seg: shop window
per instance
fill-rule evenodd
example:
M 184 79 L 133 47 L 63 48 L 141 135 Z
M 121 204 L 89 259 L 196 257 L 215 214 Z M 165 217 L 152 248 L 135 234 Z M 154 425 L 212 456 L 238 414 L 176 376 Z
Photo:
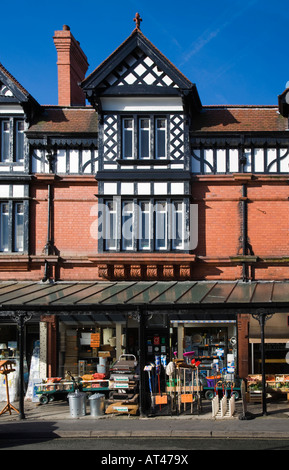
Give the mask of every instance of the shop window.
M 235 336 L 235 328 L 232 323 L 232 326 L 226 327 L 195 327 L 185 326 L 182 346 L 184 352 L 194 351 L 193 358 L 200 361 L 201 363 L 199 367 L 201 373 L 207 376 L 213 376 L 221 373 L 221 371 L 226 369 L 228 372 L 233 374 L 235 371 L 236 350 L 229 339 Z M 172 339 L 173 349 L 177 350 L 177 328 L 174 328 L 173 338 Z

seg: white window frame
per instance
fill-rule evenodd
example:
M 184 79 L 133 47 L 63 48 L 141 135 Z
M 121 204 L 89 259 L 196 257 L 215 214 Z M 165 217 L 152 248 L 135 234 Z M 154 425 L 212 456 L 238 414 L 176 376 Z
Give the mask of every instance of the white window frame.
M 25 223 L 24 218 L 25 210 L 23 201 L 0 201 L 0 253 L 23 253 L 25 249 Z M 19 209 L 21 210 L 19 213 Z
M 23 252 L 24 250 L 24 203 L 22 202 L 15 202 L 13 205 L 13 229 L 14 233 L 13 242 L 13 251 L 16 252 Z M 18 212 L 19 208 L 21 211 Z M 21 223 L 18 222 L 20 221 Z
M 118 240 L 117 233 L 117 206 L 116 201 L 112 200 L 106 200 L 105 203 L 105 247 L 106 251 L 117 251 Z
M 15 161 L 18 162 L 22 162 L 24 159 L 24 132 L 25 128 L 24 124 L 24 120 L 18 120 L 20 119 L 16 120 L 15 121 Z M 20 125 L 23 126 L 23 129 L 19 129 Z
M 168 248 L 168 206 L 167 201 L 161 200 L 155 201 L 155 205 L 154 236 L 155 251 L 166 251 Z M 163 227 L 164 231 L 163 236 L 161 239 L 158 235 L 160 235 L 159 230 L 160 232 L 160 224 L 163 217 L 164 219 Z M 160 244 L 160 240 L 164 240 L 164 245 Z
M 172 234 L 171 232 L 172 248 L 174 250 L 183 250 L 184 248 L 185 232 L 185 206 L 184 201 L 173 200 L 171 205 L 172 211 L 172 216 L 171 214 L 172 220 L 171 226 Z M 177 221 L 177 217 L 180 217 L 181 221 L 181 237 L 178 237 L 178 235 L 176 231 L 178 226 Z M 181 205 L 181 208 L 176 208 L 176 205 Z
M 152 205 L 150 200 L 140 200 L 138 204 L 138 209 L 139 214 L 138 221 L 138 251 L 149 251 L 151 250 L 152 242 L 151 236 L 152 216 L 151 214 L 152 210 Z M 147 238 L 143 239 L 142 235 L 143 227 L 143 217 L 144 215 L 146 220 L 147 225 L 145 227 L 145 231 L 146 235 L 148 231 L 148 239 Z M 143 240 L 148 240 L 148 246 L 143 243 Z M 143 204 L 147 205 L 145 209 L 144 210 L 142 206 Z
M 122 156 L 124 160 L 127 160 L 134 159 L 135 155 L 134 154 L 134 121 L 133 117 L 123 117 L 122 122 Z M 127 155 L 126 152 L 125 145 L 127 141 L 127 136 L 130 135 L 131 141 L 131 155 Z M 131 127 L 126 127 L 125 124 L 126 121 L 131 121 Z
M 10 123 L 9 119 L 2 119 L 1 122 L 1 162 L 9 162 L 10 160 Z M 6 138 L 8 140 L 7 151 L 5 155 L 5 146 Z M 8 128 L 6 131 L 5 127 L 8 123 Z
M 147 160 L 151 159 L 151 149 L 150 151 L 151 143 L 151 121 L 150 117 L 149 117 L 144 116 L 139 118 L 139 127 L 138 140 L 139 140 L 138 144 L 139 154 L 138 156 L 140 160 Z M 148 135 L 147 140 L 148 138 L 148 154 L 147 156 L 143 156 L 143 152 L 142 145 L 144 133 Z M 148 126 L 146 127 L 142 127 L 142 123 L 145 121 L 148 121 Z
M 135 221 L 134 200 L 126 200 L 122 202 L 121 226 L 121 231 L 122 235 L 121 239 L 122 249 L 124 251 L 134 251 L 135 241 L 135 236 L 134 219 Z M 131 229 L 130 234 L 130 238 L 126 237 L 127 229 Z M 130 244 L 126 243 L 130 240 Z
M 9 204 L 6 200 L 6 202 L 1 202 L 0 205 L 0 252 L 9 252 Z M 6 238 L 7 236 L 7 240 L 4 240 L 4 236 Z
M 167 157 L 167 119 L 164 117 L 156 117 L 155 120 L 155 126 L 154 130 L 155 134 L 155 158 L 159 160 L 168 158 Z M 160 134 L 160 132 L 164 133 L 164 155 L 160 156 L 158 153 L 158 141 Z M 164 121 L 166 127 L 162 128 L 158 128 L 158 124 L 160 121 Z

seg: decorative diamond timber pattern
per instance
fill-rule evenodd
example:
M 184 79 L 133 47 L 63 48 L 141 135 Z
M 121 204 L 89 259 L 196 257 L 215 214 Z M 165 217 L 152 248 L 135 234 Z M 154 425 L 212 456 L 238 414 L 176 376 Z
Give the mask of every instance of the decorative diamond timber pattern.
M 172 115 L 170 121 L 170 155 L 171 159 L 181 161 L 184 157 L 184 117 L 181 115 Z
M 101 86 L 105 88 L 113 86 L 136 85 L 151 85 L 163 87 L 171 86 L 172 87 L 178 87 L 169 76 L 161 70 L 157 66 L 150 57 L 147 56 L 144 52 L 137 48 L 123 60 L 123 62 L 102 82 Z
M 103 146 L 104 152 L 103 156 L 105 161 L 113 161 L 117 159 L 117 121 L 117 116 L 113 115 L 105 115 L 104 118 L 104 123 L 103 130 L 104 128 Z

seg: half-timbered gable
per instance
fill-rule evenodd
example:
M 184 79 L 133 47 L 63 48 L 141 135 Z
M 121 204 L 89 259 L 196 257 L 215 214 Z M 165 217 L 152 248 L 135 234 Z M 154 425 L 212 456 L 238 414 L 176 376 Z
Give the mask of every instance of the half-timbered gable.
M 6 256 L 10 254 L 22 254 L 28 252 L 28 230 L 29 208 L 29 147 L 25 132 L 28 128 L 30 121 L 38 111 L 39 105 L 26 90 L 7 70 L 4 66 L 0 63 L 0 265 L 2 270 L 2 261 L 7 266 Z
M 82 87 L 88 99 L 99 115 L 99 164 L 96 176 L 98 183 L 98 198 L 103 214 L 102 226 L 110 227 L 109 233 L 102 233 L 99 243 L 99 251 L 118 252 L 153 252 L 186 251 L 185 234 L 189 232 L 190 159 L 189 136 L 189 124 L 194 114 L 202 108 L 196 87 L 171 64 L 142 33 L 137 27 L 114 53 L 83 81 Z M 125 224 L 131 226 L 125 233 Z

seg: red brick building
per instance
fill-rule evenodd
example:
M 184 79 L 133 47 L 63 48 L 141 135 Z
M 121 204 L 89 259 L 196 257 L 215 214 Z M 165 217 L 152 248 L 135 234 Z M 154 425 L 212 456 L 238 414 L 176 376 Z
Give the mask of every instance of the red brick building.
M 276 106 L 203 106 L 196 87 L 136 27 L 129 37 L 101 64 L 85 78 L 88 66 L 87 58 L 68 27 L 64 26 L 62 31 L 55 31 L 54 41 L 57 55 L 59 105 L 40 106 L 4 68 L 0 66 L 1 148 L 0 179 L 1 201 L 0 266 L 1 278 L 0 303 L 4 320 L 12 310 L 33 314 L 26 327 L 38 317 L 40 321 L 41 376 L 63 375 L 69 367 L 75 374 L 96 369 L 97 353 L 81 335 L 93 331 L 101 332 L 103 345 L 116 344 L 108 349 L 112 357 L 125 352 L 139 355 L 141 366 L 161 352 L 169 361 L 176 350 L 180 356 L 193 347 L 201 358 L 204 375 L 210 375 L 214 367 L 226 367 L 233 361 L 233 371 L 241 377 L 260 370 L 259 352 L 260 334 L 257 321 L 250 315 L 260 308 L 275 314 L 266 327 L 267 340 L 274 346 L 268 365 L 273 373 L 286 372 L 285 345 L 288 339 L 288 184 L 289 163 L 288 138 L 288 106 L 285 92 L 276 99 Z M 218 355 L 215 351 L 217 342 L 223 351 Z M 68 347 L 73 336 L 76 345 Z

